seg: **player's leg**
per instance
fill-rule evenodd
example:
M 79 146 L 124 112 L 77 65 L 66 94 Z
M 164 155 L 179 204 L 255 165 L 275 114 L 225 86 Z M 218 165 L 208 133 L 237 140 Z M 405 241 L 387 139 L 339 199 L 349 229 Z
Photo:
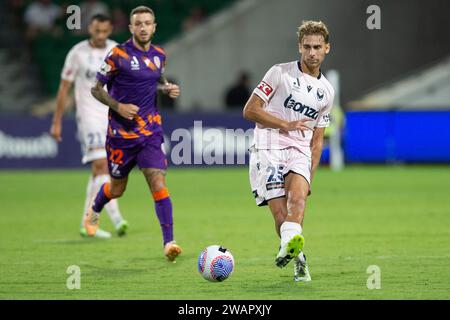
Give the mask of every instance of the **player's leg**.
M 284 225 L 287 231 L 286 239 L 290 237 L 295 233 L 297 233 L 296 237 L 301 236 L 306 205 L 309 188 L 309 183 L 305 177 L 305 176 L 292 172 L 290 172 L 286 177 L 287 208 L 288 212 Z M 306 257 L 300 248 L 299 254 L 294 257 L 294 281 L 308 282 L 311 281 L 311 278 L 308 265 L 306 261 Z
M 102 185 L 108 182 L 110 182 L 110 178 L 108 170 L 108 164 L 106 158 L 106 151 L 105 153 L 105 157 L 103 158 L 93 160 L 91 165 L 94 185 L 95 187 L 95 191 L 99 191 Z M 117 199 L 112 199 L 105 205 L 105 209 L 107 213 L 114 225 L 117 233 L 120 236 L 124 236 L 128 228 L 128 223 L 123 218 L 120 212 Z
M 167 258 L 172 262 L 183 250 L 178 246 L 174 240 L 173 229 L 173 216 L 172 203 L 166 183 L 165 177 L 167 166 L 167 162 L 163 147 L 163 134 L 156 134 L 151 136 L 144 147 L 142 148 L 137 156 L 137 162 L 145 177 L 154 201 L 155 210 L 161 227 L 163 237 L 164 253 Z
M 88 237 L 88 235 L 85 227 L 84 226 L 84 222 L 85 214 L 88 210 L 89 206 L 92 202 L 93 197 L 96 195 L 97 188 L 95 187 L 93 175 L 90 175 L 86 191 L 86 197 L 85 201 L 84 212 L 82 216 L 80 227 L 80 235 L 83 237 Z M 103 230 L 99 228 L 96 232 L 94 236 L 93 237 L 106 239 L 111 238 L 111 233 L 107 231 Z
M 281 237 L 280 229 L 287 215 L 287 206 L 285 194 L 285 186 L 284 175 L 286 164 L 285 158 L 285 150 L 272 150 L 258 149 L 252 147 L 249 149 L 250 153 L 249 173 L 250 179 L 250 183 L 254 197 L 258 206 L 268 204 L 271 212 L 274 219 L 276 232 Z
M 309 183 L 306 178 L 302 175 L 294 172 L 289 172 L 285 178 L 285 184 L 288 214 L 287 214 L 285 222 L 290 222 L 298 224 L 301 226 L 303 225 L 304 215 L 309 188 Z
M 280 231 L 281 225 L 285 222 L 287 215 L 287 200 L 285 196 L 280 198 L 276 198 L 268 201 L 268 205 L 273 216 L 275 223 L 275 228 L 278 235 L 281 239 Z M 294 280 L 298 282 L 299 281 L 306 282 L 311 281 L 308 265 L 306 262 L 306 256 L 301 251 L 298 256 L 294 258 Z
M 285 220 L 287 215 L 287 204 L 286 197 L 279 197 L 281 198 L 276 198 L 268 201 L 268 205 L 274 219 L 275 224 L 275 228 L 278 235 L 281 239 L 280 228 L 281 226 Z
M 83 224 L 84 216 L 88 209 L 88 208 L 92 201 L 92 199 L 95 195 L 94 185 L 93 181 L 94 181 L 92 174 L 89 177 L 88 183 L 86 187 L 86 195 L 84 209 L 81 220 L 80 228 L 82 228 L 82 230 L 84 230 Z M 80 231 L 82 232 L 82 236 L 83 235 L 83 231 Z
M 98 229 L 99 224 L 100 214 L 105 205 L 113 199 L 116 199 L 123 195 L 127 185 L 128 177 L 118 179 L 112 177 L 110 182 L 104 183 L 100 188 L 92 204 L 88 209 L 84 219 L 84 226 L 89 236 L 94 236 Z
M 290 260 L 299 255 L 303 247 L 304 241 L 302 234 L 302 225 L 307 195 L 309 188 L 309 184 L 303 176 L 290 171 L 285 178 L 285 187 L 287 206 L 287 213 L 286 218 L 280 227 L 281 243 L 279 252 L 275 261 L 278 267 L 284 267 Z
M 282 151 L 282 159 L 286 164 L 283 174 L 285 184 L 284 184 L 287 206 L 287 214 L 285 220 L 280 227 L 281 243 L 279 252 L 276 259 L 276 265 L 283 268 L 290 260 L 299 255 L 303 248 L 304 243 L 304 239 L 302 235 L 302 226 L 306 204 L 306 199 L 308 194 L 311 164 L 310 158 L 306 156 L 299 150 L 295 148 L 289 148 Z
M 155 210 L 160 224 L 163 237 L 164 253 L 170 261 L 174 261 L 177 256 L 183 251 L 181 249 L 174 240 L 173 231 L 173 215 L 172 204 L 165 180 L 165 170 L 154 168 L 143 168 L 142 170 L 154 200 Z
M 95 235 L 95 231 L 98 229 L 100 214 L 104 206 L 113 199 L 119 198 L 125 191 L 128 179 L 128 175 L 136 163 L 136 157 L 139 151 L 139 148 L 134 148 L 122 149 L 114 147 L 107 139 L 106 146 L 109 173 L 111 177 L 111 181 L 102 184 L 94 199 L 93 203 L 89 207 L 85 215 L 84 222 L 84 226 L 89 236 Z
M 92 126 L 86 118 L 78 118 L 77 127 L 82 150 L 82 163 L 86 164 L 96 159 L 106 157 L 106 153 L 104 149 L 104 139 L 101 137 L 100 132 L 94 132 L 98 129 L 91 130 L 96 126 Z M 80 235 L 84 237 L 88 236 L 86 229 L 84 226 L 84 221 L 85 215 L 92 200 L 99 188 L 96 184 L 95 177 L 96 173 L 92 170 L 86 190 L 86 196 L 83 214 L 82 215 L 80 230 Z M 104 230 L 98 229 L 94 236 L 97 238 L 111 238 L 111 233 Z

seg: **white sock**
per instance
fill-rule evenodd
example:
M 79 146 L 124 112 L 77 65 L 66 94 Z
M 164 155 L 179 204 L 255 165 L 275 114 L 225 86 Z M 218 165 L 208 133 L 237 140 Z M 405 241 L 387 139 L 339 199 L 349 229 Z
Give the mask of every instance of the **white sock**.
M 117 199 L 113 199 L 107 203 L 104 207 L 108 215 L 115 226 L 117 226 L 123 219 L 120 212 Z M 110 179 L 109 175 L 99 175 L 94 178 L 94 184 L 96 192 L 98 192 L 103 184 L 110 181 Z
M 95 194 L 94 181 L 92 174 L 89 178 L 89 179 L 86 190 L 86 197 L 85 202 L 84 209 L 81 221 L 81 227 L 83 227 L 83 222 L 84 216 L 88 209 L 88 207 L 92 198 Z
M 280 229 L 281 239 L 281 244 L 284 244 L 291 240 L 295 235 L 298 235 L 302 233 L 302 228 L 300 224 L 294 222 L 290 222 L 286 221 L 281 225 Z

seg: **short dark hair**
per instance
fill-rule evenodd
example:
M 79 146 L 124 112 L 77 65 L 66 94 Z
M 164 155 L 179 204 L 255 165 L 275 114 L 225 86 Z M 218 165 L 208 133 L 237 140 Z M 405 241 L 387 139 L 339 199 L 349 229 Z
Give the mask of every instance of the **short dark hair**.
M 94 14 L 96 15 L 92 16 L 90 22 L 92 23 L 94 21 L 105 22 L 109 21 L 108 22 L 112 23 L 112 18 L 104 14 Z
M 130 22 L 131 22 L 132 17 L 134 14 L 141 13 L 150 13 L 155 19 L 155 15 L 154 12 L 151 8 L 141 5 L 143 6 L 139 6 L 133 9 L 130 14 Z

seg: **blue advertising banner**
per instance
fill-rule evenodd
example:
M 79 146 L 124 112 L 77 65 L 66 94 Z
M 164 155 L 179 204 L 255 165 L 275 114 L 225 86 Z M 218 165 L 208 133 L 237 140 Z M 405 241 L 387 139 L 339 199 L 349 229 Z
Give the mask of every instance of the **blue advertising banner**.
M 76 136 L 76 124 L 74 119 L 63 120 L 63 130 L 62 143 L 58 144 L 49 134 L 51 119 L 39 119 L 31 117 L 7 116 L 9 117 L 2 116 L 0 119 L 0 168 L 58 168 L 81 167 L 80 145 Z
M 447 124 L 450 120 L 450 111 L 355 111 L 346 113 L 346 125 L 344 139 L 345 158 L 347 162 L 379 163 L 392 162 L 438 163 L 450 163 L 450 129 Z
M 375 163 L 404 162 L 431 163 L 450 163 L 450 129 L 443 124 L 450 123 L 450 111 L 389 111 L 385 112 L 346 112 L 346 125 L 343 138 L 344 153 L 346 162 Z M 170 166 L 216 165 L 248 165 L 248 149 L 253 137 L 253 123 L 242 118 L 241 112 L 230 112 L 226 113 L 184 113 L 162 114 L 165 137 L 165 149 Z M 50 118 L 39 119 L 31 117 L 3 116 L 0 120 L 0 169 L 27 168 L 74 168 L 81 167 L 81 148 L 78 140 L 75 118 L 66 118 L 63 122 L 63 142 L 57 143 L 49 136 Z M 325 145 L 321 162 L 328 162 L 330 149 Z
M 163 114 L 162 118 L 165 135 L 165 148 L 169 165 L 240 165 L 248 163 L 248 151 L 253 135 L 253 123 L 243 119 L 241 112 L 231 112 L 229 113 L 215 113 Z M 49 133 L 51 118 L 40 119 L 31 117 L 3 116 L 0 120 L 0 168 L 71 168 L 82 167 L 81 158 L 81 149 L 77 134 L 75 118 L 67 118 L 63 120 L 63 134 L 61 144 L 54 141 Z

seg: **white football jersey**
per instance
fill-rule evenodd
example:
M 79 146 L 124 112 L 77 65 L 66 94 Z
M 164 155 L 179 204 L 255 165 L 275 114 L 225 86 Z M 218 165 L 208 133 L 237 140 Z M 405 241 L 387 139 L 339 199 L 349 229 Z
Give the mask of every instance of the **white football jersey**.
M 69 52 L 66 57 L 65 63 L 61 74 L 61 78 L 68 81 L 74 82 L 74 89 L 76 105 L 76 110 L 77 116 L 82 122 L 84 118 L 99 118 L 107 122 L 108 107 L 96 100 L 91 94 L 91 88 L 95 85 L 96 79 L 96 74 L 108 53 L 118 44 L 115 41 L 107 39 L 105 48 L 94 48 L 90 45 L 88 40 L 82 41 L 74 46 Z
M 334 94 L 334 90 L 329 82 L 322 73 L 316 78 L 302 72 L 299 60 L 286 63 L 274 65 L 266 74 L 258 86 L 254 89 L 253 93 L 260 97 L 265 103 L 264 110 L 276 117 L 288 121 L 292 121 L 304 119 L 312 120 L 304 123 L 313 130 L 316 127 L 328 127 L 330 120 L 330 114 L 333 104 Z M 311 156 L 310 144 L 314 132 L 310 130 L 304 130 L 305 136 L 304 138 L 299 130 L 283 133 L 276 129 L 266 128 L 257 123 L 254 133 L 254 144 L 257 149 L 282 149 L 290 147 L 296 147 L 308 156 Z

